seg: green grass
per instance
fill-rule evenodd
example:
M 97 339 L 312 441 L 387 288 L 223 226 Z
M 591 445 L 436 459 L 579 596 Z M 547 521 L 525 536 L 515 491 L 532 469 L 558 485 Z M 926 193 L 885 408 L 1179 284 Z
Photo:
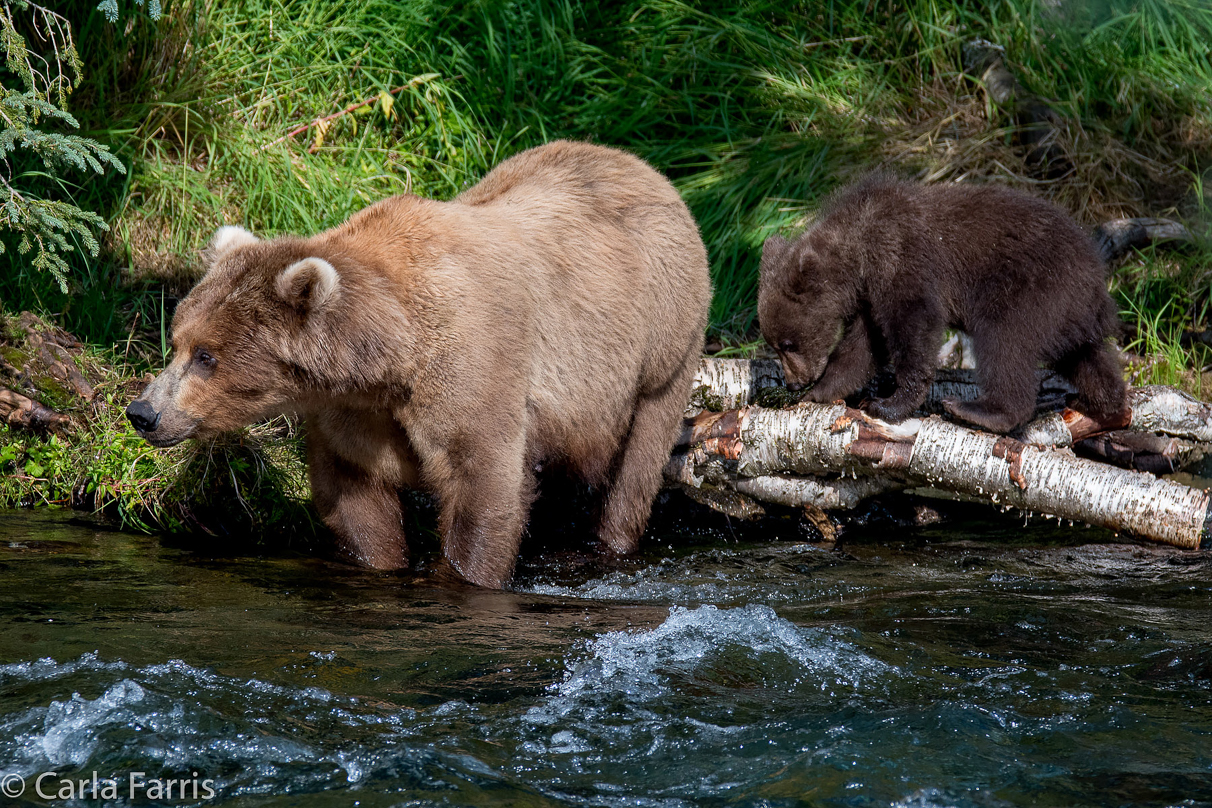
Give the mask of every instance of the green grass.
M 516 2 L 246 2 L 188 3 L 170 6 L 158 27 L 143 18 L 128 35 L 78 6 L 87 82 L 78 93 L 84 126 L 133 164 L 130 177 L 83 188 L 85 200 L 105 209 L 114 229 L 108 258 L 146 279 L 174 278 L 176 292 L 186 288 L 195 253 L 219 224 L 236 221 L 266 234 L 311 232 L 337 223 L 376 199 L 405 190 L 448 199 L 509 155 L 556 137 L 588 139 L 633 150 L 669 174 L 699 219 L 718 290 L 711 315 L 717 328 L 738 337 L 753 328 L 757 258 L 765 236 L 797 227 L 826 191 L 868 165 L 886 163 L 935 179 L 997 175 L 1060 200 L 1089 222 L 1116 213 L 1191 212 L 1195 176 L 1211 162 L 1212 7 L 1186 0 L 1065 4 L 1060 12 L 1041 2 L 708 2 L 692 4 L 662 0 L 601 4 L 523 0 Z M 1060 111 L 1066 122 L 1060 143 L 1076 164 L 1072 174 L 1050 182 L 1033 178 L 1012 143 L 1008 112 L 987 109 L 979 86 L 963 77 L 961 44 L 976 36 L 1002 44 L 1021 82 Z M 270 147 L 290 129 L 406 83 L 388 117 L 379 103 L 334 120 L 314 154 L 314 131 Z
M 186 0 L 168 5 L 158 25 L 136 12 L 130 27 L 105 24 L 92 1 L 64 3 L 77 28 L 86 76 L 72 103 L 86 134 L 108 144 L 130 167 L 129 174 L 66 188 L 81 205 L 100 211 L 111 225 L 100 260 L 78 259 L 75 286 L 66 296 L 7 251 L 0 277 L 0 303 L 11 313 L 28 307 L 55 315 L 64 326 L 142 372 L 161 363 L 164 319 L 197 274 L 197 252 L 220 224 L 240 223 L 263 235 L 313 232 L 336 224 L 371 202 L 401 191 L 449 199 L 511 154 L 555 138 L 586 139 L 631 150 L 667 173 L 698 218 L 715 279 L 712 330 L 734 354 L 753 346 L 758 256 L 768 234 L 801 228 L 824 193 L 870 166 L 883 165 L 935 182 L 992 177 L 1055 199 L 1088 224 L 1118 215 L 1171 215 L 1185 220 L 1206 242 L 1187 255 L 1139 254 L 1119 269 L 1112 284 L 1143 355 L 1167 357 L 1160 373 L 1175 380 L 1195 378 L 1202 356 L 1177 345 L 1177 334 L 1209 326 L 1208 207 L 1201 179 L 1212 164 L 1212 6 L 1192 0 L 1112 0 L 1054 5 L 1041 0 L 884 2 L 880 0 L 584 3 L 553 0 L 369 0 L 361 3 Z M 1072 166 L 1062 177 L 1043 177 L 1027 161 L 1008 111 L 991 107 L 977 81 L 963 73 L 962 45 L 976 36 L 1000 44 L 1020 82 L 1061 115 L 1057 143 Z M 288 131 L 403 85 L 389 109 L 380 101 L 335 119 L 318 142 L 316 129 L 276 144 Z

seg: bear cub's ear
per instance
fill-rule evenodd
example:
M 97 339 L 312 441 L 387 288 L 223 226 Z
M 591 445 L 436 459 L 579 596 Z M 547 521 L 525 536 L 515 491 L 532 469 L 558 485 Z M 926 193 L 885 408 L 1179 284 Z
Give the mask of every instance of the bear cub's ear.
M 791 242 L 779 235 L 774 235 L 767 238 L 763 244 L 762 255 L 762 264 L 764 265 L 782 260 L 791 244 Z
M 309 257 L 290 265 L 280 273 L 276 280 L 276 291 L 280 298 L 288 304 L 298 309 L 310 312 L 317 311 L 337 298 L 340 290 L 340 278 L 334 267 L 327 261 L 318 257 Z
M 760 284 L 771 289 L 776 289 L 785 294 L 794 295 L 803 293 L 799 263 L 792 261 L 792 242 L 778 235 L 768 237 L 763 245 L 760 266 Z
M 208 250 L 214 261 L 232 250 L 241 247 L 257 243 L 261 241 L 254 235 L 240 226 L 229 225 L 218 228 L 209 245 Z

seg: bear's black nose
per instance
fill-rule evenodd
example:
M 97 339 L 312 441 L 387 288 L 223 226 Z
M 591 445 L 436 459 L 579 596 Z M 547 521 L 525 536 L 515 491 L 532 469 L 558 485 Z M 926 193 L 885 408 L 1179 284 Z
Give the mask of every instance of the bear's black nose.
M 135 399 L 127 408 L 125 412 L 128 418 L 136 429 L 141 432 L 150 432 L 156 429 L 161 415 L 153 409 L 151 405 L 141 399 Z
M 787 382 L 786 387 L 789 391 L 793 392 L 797 392 L 803 390 L 807 385 L 803 383 L 797 383 Z

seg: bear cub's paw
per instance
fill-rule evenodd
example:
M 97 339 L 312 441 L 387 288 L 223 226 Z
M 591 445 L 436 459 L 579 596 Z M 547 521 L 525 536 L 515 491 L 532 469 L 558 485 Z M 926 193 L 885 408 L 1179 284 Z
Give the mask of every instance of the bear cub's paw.
M 945 411 L 958 420 L 994 433 L 1006 434 L 1027 419 L 1004 412 L 984 401 L 963 401 L 952 398 L 944 398 L 941 403 Z
M 909 417 L 915 409 L 913 405 L 897 401 L 895 397 L 871 399 L 863 408 L 874 417 L 889 423 L 899 423 Z

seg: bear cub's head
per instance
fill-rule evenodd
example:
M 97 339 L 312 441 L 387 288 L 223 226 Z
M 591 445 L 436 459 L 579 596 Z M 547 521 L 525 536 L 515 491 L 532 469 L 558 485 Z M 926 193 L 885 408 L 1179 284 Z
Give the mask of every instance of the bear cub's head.
M 811 385 L 822 376 L 832 352 L 841 339 L 846 321 L 854 312 L 853 292 L 848 288 L 847 279 L 836 277 L 835 261 L 827 244 L 817 244 L 810 230 L 793 243 L 777 235 L 765 240 L 761 261 L 758 303 L 759 323 L 764 339 L 779 355 L 788 389 L 798 391 Z
M 206 253 L 208 272 L 179 305 L 172 320 L 172 361 L 125 411 L 138 433 L 155 446 L 170 446 L 192 437 L 209 437 L 285 411 L 298 396 L 300 382 L 294 354 L 301 330 L 340 301 L 341 277 L 328 259 L 312 254 L 314 247 L 302 239 L 278 239 L 265 243 L 239 226 L 219 228 Z

